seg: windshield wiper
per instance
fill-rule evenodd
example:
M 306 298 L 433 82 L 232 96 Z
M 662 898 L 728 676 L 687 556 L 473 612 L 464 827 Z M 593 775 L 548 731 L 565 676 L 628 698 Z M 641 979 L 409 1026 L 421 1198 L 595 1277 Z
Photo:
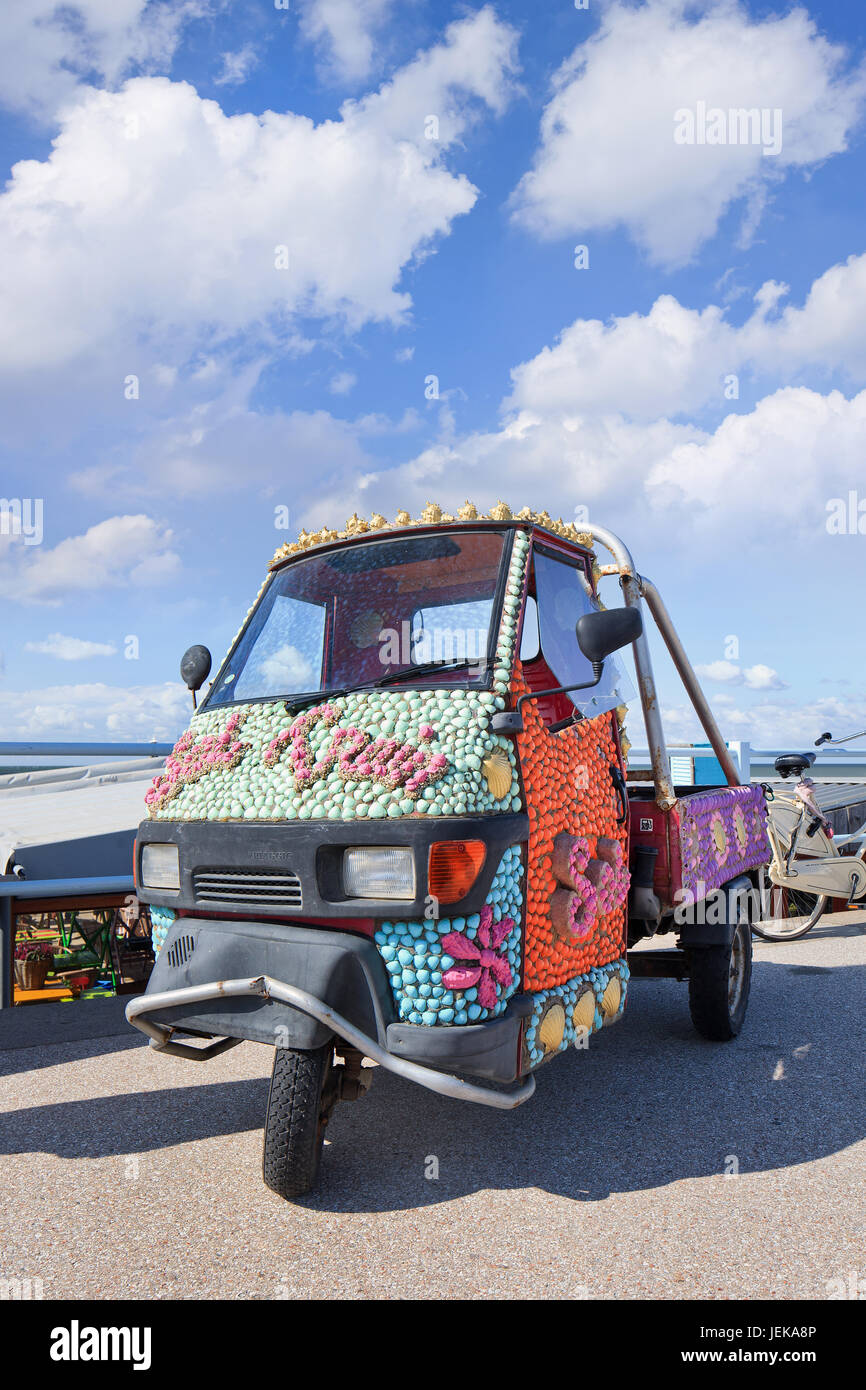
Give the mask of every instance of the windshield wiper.
M 358 691 L 375 688 L 403 679 L 413 679 L 417 676 L 473 668 L 483 669 L 486 673 L 492 663 L 489 658 L 463 658 L 447 662 L 431 662 L 390 672 L 374 680 L 331 690 L 312 692 L 285 698 L 286 709 L 299 710 L 317 702 L 339 698 Z
M 403 678 L 413 678 L 419 675 L 473 668 L 481 668 L 486 671 L 492 663 L 488 658 L 463 658 L 445 662 L 430 662 L 387 673 L 370 684 L 375 688 Z

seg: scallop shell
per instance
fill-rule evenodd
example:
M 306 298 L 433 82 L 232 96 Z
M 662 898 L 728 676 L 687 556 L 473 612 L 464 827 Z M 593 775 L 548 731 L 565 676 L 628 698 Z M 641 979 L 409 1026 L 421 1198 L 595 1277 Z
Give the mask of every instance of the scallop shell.
M 512 781 L 512 769 L 509 760 L 503 752 L 493 752 L 486 755 L 482 762 L 481 768 L 487 782 L 489 790 L 497 800 L 502 799 L 510 792 Z
M 748 838 L 748 833 L 746 825 L 745 817 L 741 809 L 737 808 L 734 813 L 734 827 L 739 848 L 742 854 L 746 847 Z
M 579 999 L 572 1012 L 572 1023 L 576 1033 L 592 1030 L 595 1017 L 596 1005 L 594 992 L 590 988 Z
M 538 1038 L 546 1053 L 558 1050 L 563 1040 L 565 1028 L 565 1009 L 559 1004 L 554 1004 L 546 1013 L 539 1027 Z
M 622 995 L 620 980 L 614 976 L 609 982 L 603 994 L 601 1002 L 601 1009 L 606 1021 L 611 1020 L 617 1013 L 619 1009 Z

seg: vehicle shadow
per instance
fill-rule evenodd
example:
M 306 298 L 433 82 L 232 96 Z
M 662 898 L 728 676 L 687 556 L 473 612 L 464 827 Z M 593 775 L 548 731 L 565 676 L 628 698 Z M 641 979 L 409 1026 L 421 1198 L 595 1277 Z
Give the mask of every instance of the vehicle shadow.
M 613 1192 L 648 1190 L 688 1177 L 721 1174 L 734 1156 L 741 1172 L 784 1168 L 840 1151 L 866 1135 L 862 1074 L 864 975 L 862 968 L 808 966 L 793 954 L 789 965 L 756 958 L 749 1015 L 740 1039 L 724 1045 L 699 1039 L 690 1023 L 685 987 L 669 980 L 639 980 L 632 985 L 625 1020 L 595 1036 L 586 1051 L 571 1049 L 539 1070 L 536 1096 L 515 1112 L 501 1112 L 439 1097 L 378 1068 L 368 1097 L 339 1107 L 330 1123 L 318 1188 L 301 1203 L 312 1210 L 363 1213 L 431 1206 L 478 1191 L 539 1188 L 580 1202 L 603 1200 Z M 38 1106 L 4 1114 L 0 1153 L 46 1152 L 74 1159 L 136 1153 L 262 1128 L 267 1096 L 267 1078 L 188 1085 Z

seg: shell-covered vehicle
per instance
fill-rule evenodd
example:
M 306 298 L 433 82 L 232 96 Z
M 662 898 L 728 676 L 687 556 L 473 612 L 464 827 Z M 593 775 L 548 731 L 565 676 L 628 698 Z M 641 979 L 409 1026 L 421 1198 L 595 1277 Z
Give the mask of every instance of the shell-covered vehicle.
M 768 858 L 761 788 L 742 787 L 655 590 L 636 573 L 629 553 L 612 533 L 498 505 L 484 517 L 469 502 L 453 517 L 431 503 L 419 519 L 352 518 L 343 531 L 308 533 L 277 551 L 261 592 L 195 715 L 151 789 L 136 844 L 137 893 L 150 907 L 157 960 L 146 994 L 130 1002 L 126 1016 L 166 1053 L 203 1060 L 245 1039 L 270 1044 L 276 1051 L 265 1127 L 264 1180 L 286 1198 L 306 1192 L 316 1178 L 325 1125 L 336 1101 L 362 1095 L 373 1073 L 365 1058 L 448 1096 L 511 1109 L 531 1096 L 538 1066 L 622 1016 L 629 985 L 628 945 L 659 930 L 677 930 L 680 950 L 638 953 L 643 970 L 689 976 L 693 1020 L 706 1037 L 731 1038 L 740 1028 L 748 997 L 752 940 L 730 892 Z M 729 786 L 710 790 L 672 787 L 642 617 L 646 597 L 726 772 Z M 623 725 L 630 688 L 613 653 L 631 644 L 653 766 L 652 779 L 629 786 Z M 725 907 L 708 923 L 699 912 L 674 917 L 684 889 L 698 901 L 720 887 Z M 190 648 L 181 667 L 190 689 L 201 689 L 211 667 L 206 648 Z M 601 572 L 619 575 L 623 604 L 605 610 L 596 591 Z M 614 563 L 599 570 L 595 544 L 610 549 Z

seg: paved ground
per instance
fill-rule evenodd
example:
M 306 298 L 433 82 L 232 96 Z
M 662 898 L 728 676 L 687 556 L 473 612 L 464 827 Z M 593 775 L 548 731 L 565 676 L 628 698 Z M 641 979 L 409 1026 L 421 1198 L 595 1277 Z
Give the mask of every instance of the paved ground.
M 829 1280 L 866 1277 L 866 1109 L 863 1086 L 866 913 L 828 919 L 803 941 L 777 947 L 757 942 L 750 1019 L 736 1044 L 703 1043 L 691 1029 L 684 986 L 669 981 L 637 981 L 624 1020 L 595 1040 L 587 1053 L 570 1052 L 541 1071 L 536 1097 L 515 1114 L 502 1114 L 435 1097 L 378 1069 L 370 1096 L 336 1111 L 317 1194 L 297 1206 L 280 1202 L 260 1182 L 261 1133 L 271 1053 L 248 1043 L 201 1067 L 156 1055 L 106 1013 L 94 1014 L 94 1028 L 110 1036 L 33 1046 L 33 1019 L 17 1047 L 0 1028 L 0 1160 L 5 1198 L 0 1215 L 0 1277 L 42 1278 L 45 1297 L 426 1297 L 827 1298 Z M 438 1158 L 439 1180 L 424 1177 L 430 1155 Z M 739 1177 L 723 1176 L 736 1159 Z

